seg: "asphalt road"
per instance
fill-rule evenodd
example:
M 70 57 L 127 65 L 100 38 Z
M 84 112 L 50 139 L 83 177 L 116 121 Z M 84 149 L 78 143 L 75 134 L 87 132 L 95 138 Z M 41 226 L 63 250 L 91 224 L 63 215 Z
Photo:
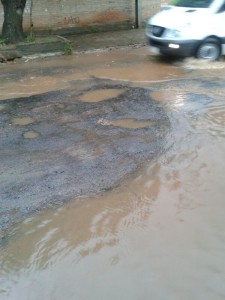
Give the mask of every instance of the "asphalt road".
M 165 150 L 164 141 L 170 130 L 170 121 L 165 106 L 151 97 L 151 92 L 166 88 L 170 90 L 174 81 L 178 87 L 188 83 L 189 89 L 202 73 L 182 67 L 180 64 L 162 61 L 149 57 L 147 47 L 138 42 L 131 42 L 132 46 L 123 45 L 123 49 L 115 49 L 107 52 L 96 50 L 101 49 L 100 44 L 96 44 L 94 53 L 84 53 L 67 56 L 39 58 L 27 58 L 2 65 L 1 72 L 0 132 L 1 136 L 0 153 L 0 177 L 0 228 L 2 232 L 31 215 L 45 209 L 58 206 L 77 197 L 87 197 L 102 193 L 121 184 L 149 160 L 154 159 Z M 204 72 L 204 76 L 215 76 L 220 70 Z M 87 95 L 97 98 L 84 101 Z M 103 92 L 107 93 L 104 99 L 100 99 Z M 212 87 L 217 79 L 211 79 Z
M 148 93 L 145 89 L 137 88 L 131 88 L 121 85 L 98 84 L 91 89 L 127 89 L 119 96 L 100 103 L 83 103 L 77 99 L 82 91 L 71 90 L 51 92 L 26 98 L 20 98 L 3 101 L 4 108 L 0 113 L 1 131 L 1 203 L 1 216 L 0 223 L 2 229 L 37 211 L 60 204 L 66 201 L 77 197 L 94 195 L 110 189 L 119 184 L 122 180 L 140 167 L 145 161 L 159 154 L 164 135 L 169 126 L 168 120 L 162 108 L 152 103 Z M 101 120 L 115 120 L 129 118 L 140 121 L 151 121 L 151 125 L 147 125 L 143 128 L 126 128 L 110 125 L 105 125 Z

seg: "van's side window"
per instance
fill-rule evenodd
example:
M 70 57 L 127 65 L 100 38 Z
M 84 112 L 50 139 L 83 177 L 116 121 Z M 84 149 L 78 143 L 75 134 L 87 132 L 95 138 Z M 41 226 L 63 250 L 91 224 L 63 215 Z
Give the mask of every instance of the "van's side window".
M 225 1 L 219 9 L 218 9 L 217 13 L 221 13 L 225 11 Z

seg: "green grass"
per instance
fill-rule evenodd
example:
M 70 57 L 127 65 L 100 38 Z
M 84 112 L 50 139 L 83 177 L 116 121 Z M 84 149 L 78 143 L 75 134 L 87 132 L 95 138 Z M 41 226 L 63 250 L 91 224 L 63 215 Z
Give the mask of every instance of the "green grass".
M 4 39 L 0 37 L 0 46 L 4 46 L 6 44 Z
M 97 27 L 93 26 L 94 27 L 90 27 L 89 31 L 91 32 L 89 33 L 97 33 L 98 30 Z
M 66 44 L 63 49 L 63 53 L 66 54 L 72 54 L 72 46 L 70 44 Z
M 35 37 L 30 35 L 29 33 L 27 34 L 25 34 L 25 42 L 28 43 L 33 43 L 35 41 Z

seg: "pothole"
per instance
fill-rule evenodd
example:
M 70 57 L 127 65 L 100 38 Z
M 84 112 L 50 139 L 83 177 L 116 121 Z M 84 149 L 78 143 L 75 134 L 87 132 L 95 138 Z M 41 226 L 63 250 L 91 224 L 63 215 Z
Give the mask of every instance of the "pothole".
M 158 91 L 150 92 L 150 97 L 155 100 L 157 101 L 168 102 L 178 102 L 182 101 L 184 97 L 184 93 L 181 91 L 173 90 L 167 91 L 169 90 L 161 90 L 163 91 Z
M 22 118 L 14 118 L 12 119 L 12 123 L 15 125 L 19 125 L 23 126 L 24 125 L 28 125 L 34 122 L 34 120 L 32 118 L 28 117 L 24 117 Z
M 98 102 L 106 100 L 112 98 L 117 97 L 122 93 L 124 92 L 124 89 L 99 89 L 97 90 L 88 92 L 84 94 L 80 97 L 80 100 L 84 102 Z
M 35 138 L 39 136 L 39 133 L 38 133 L 34 131 L 28 131 L 24 133 L 23 136 L 25 139 L 31 139 Z
M 134 119 L 124 119 L 114 120 L 100 119 L 98 122 L 98 124 L 105 125 L 109 125 L 126 128 L 134 129 L 147 127 L 155 125 L 155 122 L 148 120 L 141 121 Z
M 5 107 L 4 105 L 0 105 L 0 111 L 2 111 L 6 108 Z

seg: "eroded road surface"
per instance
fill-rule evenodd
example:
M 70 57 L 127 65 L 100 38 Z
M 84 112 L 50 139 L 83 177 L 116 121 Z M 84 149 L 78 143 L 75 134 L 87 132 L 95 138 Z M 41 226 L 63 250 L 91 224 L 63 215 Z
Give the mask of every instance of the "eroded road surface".
M 135 300 L 139 299 L 208 300 L 225 298 L 225 197 L 225 98 L 225 62 L 203 63 L 192 59 L 181 61 L 168 61 L 149 56 L 146 47 L 132 47 L 104 52 L 99 51 L 68 56 L 30 59 L 1 65 L 0 105 L 1 143 L 0 219 L 1 233 L 0 256 L 0 299 L 120 299 Z

